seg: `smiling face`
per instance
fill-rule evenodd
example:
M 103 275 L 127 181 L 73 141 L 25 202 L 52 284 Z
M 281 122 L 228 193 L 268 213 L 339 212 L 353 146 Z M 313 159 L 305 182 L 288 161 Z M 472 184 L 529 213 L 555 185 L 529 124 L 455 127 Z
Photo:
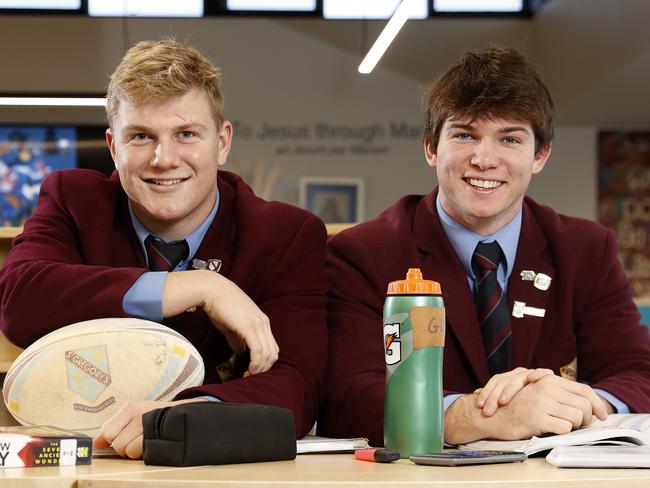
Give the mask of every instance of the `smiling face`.
M 199 88 L 193 88 L 185 94 L 145 106 L 137 106 L 127 102 L 121 102 L 117 116 L 105 135 L 122 185 L 131 202 L 135 215 L 152 232 L 168 240 L 183 238 L 190 234 L 209 214 L 215 202 L 217 187 L 217 169 L 225 163 L 230 147 L 232 135 L 232 125 L 226 121 L 218 128 L 206 96 Z
M 519 210 L 532 176 L 542 170 L 550 154 L 550 146 L 541 148 L 535 154 L 535 139 L 530 123 L 498 118 L 460 119 L 448 118 L 442 127 L 437 148 L 432 148 L 425 139 L 425 155 L 430 166 L 436 169 L 439 185 L 440 203 L 447 214 L 461 225 L 482 235 L 491 235 L 508 223 Z

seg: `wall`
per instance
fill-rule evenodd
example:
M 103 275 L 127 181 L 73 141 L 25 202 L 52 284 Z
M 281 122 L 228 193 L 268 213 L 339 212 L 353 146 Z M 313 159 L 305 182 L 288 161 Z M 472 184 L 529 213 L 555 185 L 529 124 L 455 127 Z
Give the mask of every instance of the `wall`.
M 224 68 L 227 117 L 239 124 L 229 165 L 250 180 L 278 176 L 272 192 L 267 196 L 297 204 L 299 176 L 308 175 L 363 177 L 366 183 L 366 218 L 372 217 L 403 194 L 427 192 L 436 182 L 423 157 L 418 129 L 422 125 L 417 96 L 421 81 L 381 66 L 370 76 L 360 76 L 356 71 L 363 46 L 354 51 L 312 33 L 327 28 L 318 20 L 215 19 L 201 20 L 88 19 L 84 18 L 0 16 L 0 43 L 11 48 L 4 50 L 0 92 L 104 92 L 109 75 L 126 48 L 139 39 L 156 38 L 170 34 L 189 40 Z M 597 126 L 585 120 L 577 124 L 565 116 L 557 127 L 553 153 L 545 171 L 535 178 L 529 194 L 565 213 L 592 218 L 596 216 L 595 141 Z M 557 88 L 562 73 L 555 70 L 542 48 L 548 40 L 545 33 L 556 21 L 551 8 L 548 15 L 533 23 L 520 20 L 492 22 L 469 20 L 457 24 L 459 31 L 470 30 L 475 34 L 467 39 L 466 47 L 477 47 L 497 38 L 540 57 L 544 73 Z M 0 122 L 43 122 L 104 123 L 102 109 L 2 109 Z M 431 46 L 431 59 L 423 58 L 425 45 L 412 62 L 431 64 L 431 76 L 443 69 L 456 56 L 460 46 L 457 38 L 453 48 L 445 52 L 443 44 Z M 453 36 L 453 28 L 439 20 L 432 24 L 421 23 L 405 34 L 405 39 L 426 29 L 444 25 L 446 36 Z M 348 46 L 354 42 L 356 24 L 340 24 Z M 333 137 L 324 137 L 321 123 L 350 133 Z M 364 130 L 373 138 L 365 144 L 360 138 Z M 532 34 L 540 36 L 540 47 L 533 43 Z M 262 129 L 270 127 L 275 131 L 271 137 Z M 381 25 L 371 23 L 372 33 Z

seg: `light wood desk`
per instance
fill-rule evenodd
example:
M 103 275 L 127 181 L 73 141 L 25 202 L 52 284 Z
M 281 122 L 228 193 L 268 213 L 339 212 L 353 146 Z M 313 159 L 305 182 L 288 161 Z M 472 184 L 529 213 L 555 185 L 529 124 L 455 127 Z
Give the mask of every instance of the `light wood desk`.
M 8 487 L 53 488 L 73 488 L 78 486 L 78 480 L 82 475 L 85 479 L 89 480 L 96 476 L 108 477 L 108 478 L 139 473 L 146 473 L 161 472 L 180 469 L 171 467 L 157 466 L 147 466 L 141 461 L 131 461 L 118 458 L 99 458 L 93 460 L 92 465 L 84 466 L 45 467 L 17 468 L 0 468 L 0 484 L 2 488 Z
M 141 461 L 110 459 L 95 459 L 92 466 L 61 468 L 60 475 L 57 468 L 6 469 L 0 471 L 0 486 L 58 487 L 97 488 L 151 488 L 179 486 L 206 487 L 262 487 L 307 486 L 311 488 L 328 487 L 376 487 L 387 488 L 395 486 L 424 487 L 485 488 L 489 486 L 508 486 L 514 488 L 550 487 L 577 488 L 618 487 L 650 487 L 650 470 L 638 469 L 615 470 L 611 469 L 562 469 L 553 467 L 542 458 L 531 459 L 523 463 L 447 468 L 417 466 L 407 460 L 384 464 L 355 461 L 349 453 L 326 455 L 301 455 L 294 461 L 185 468 L 145 466 Z

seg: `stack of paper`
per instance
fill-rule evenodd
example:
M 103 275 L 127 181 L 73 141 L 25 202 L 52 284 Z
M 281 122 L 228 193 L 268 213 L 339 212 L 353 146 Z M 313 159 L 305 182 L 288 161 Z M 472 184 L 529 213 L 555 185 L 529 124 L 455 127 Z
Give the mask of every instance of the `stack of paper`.
M 297 441 L 297 454 L 314 453 L 340 453 L 353 452 L 358 449 L 363 449 L 369 447 L 367 439 L 363 438 L 339 439 L 330 438 L 315 436 L 307 436 Z
M 560 467 L 605 468 L 650 468 L 650 446 L 634 446 L 630 447 L 612 446 L 570 446 L 556 447 L 547 455 L 546 460 L 553 465 Z

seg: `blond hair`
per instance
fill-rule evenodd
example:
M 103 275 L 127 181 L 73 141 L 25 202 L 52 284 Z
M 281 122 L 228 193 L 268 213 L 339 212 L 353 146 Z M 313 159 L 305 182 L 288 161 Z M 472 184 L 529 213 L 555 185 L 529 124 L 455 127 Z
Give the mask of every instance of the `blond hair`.
M 223 111 L 223 98 L 221 90 L 221 71 L 196 49 L 173 39 L 167 39 L 158 41 L 141 41 L 128 50 L 111 76 L 107 92 L 107 100 L 106 111 L 109 124 L 112 128 L 122 102 L 127 102 L 139 106 L 152 102 L 157 102 L 183 95 L 195 87 L 202 89 L 210 102 L 212 114 L 219 129 L 224 121 Z

